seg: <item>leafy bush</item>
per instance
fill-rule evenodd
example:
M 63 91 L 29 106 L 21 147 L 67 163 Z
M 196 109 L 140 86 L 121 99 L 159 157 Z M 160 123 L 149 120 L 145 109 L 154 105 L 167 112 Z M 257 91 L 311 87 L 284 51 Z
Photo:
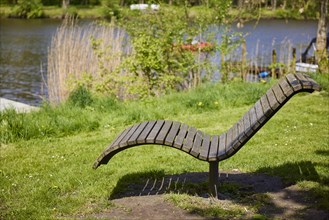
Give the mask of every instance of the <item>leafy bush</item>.
M 65 15 L 68 16 L 69 16 L 73 18 L 77 18 L 79 17 L 78 14 L 78 10 L 77 8 L 73 6 L 69 6 L 64 12 Z
M 211 63 L 208 55 L 215 51 L 202 51 L 198 49 L 193 50 L 184 48 L 184 45 L 191 46 L 192 40 L 201 41 L 213 42 L 212 34 L 208 34 L 206 30 L 208 29 L 210 23 L 217 22 L 216 19 L 210 16 L 200 18 L 189 14 L 189 8 L 163 8 L 155 12 L 151 10 L 133 12 L 123 19 L 122 24 L 127 31 L 131 39 L 133 51 L 122 65 L 122 69 L 129 74 L 131 87 L 127 91 L 140 98 L 165 94 L 169 91 L 176 89 L 183 89 L 196 87 L 201 84 L 202 80 L 212 73 Z M 215 43 L 212 43 L 214 49 L 216 50 Z
M 44 16 L 44 12 L 43 12 L 41 0 L 18 0 L 17 4 L 18 5 L 13 8 L 13 12 L 12 16 L 23 18 L 39 18 Z
M 84 108 L 87 106 L 91 105 L 91 104 L 93 101 L 92 95 L 89 90 L 87 90 L 84 86 L 80 86 L 73 90 L 69 96 L 68 101 L 70 103 L 74 105 L 79 107 Z
M 101 0 L 102 8 L 102 12 L 101 12 L 104 18 L 109 19 L 109 20 L 116 19 L 120 17 L 120 14 L 119 5 L 111 0 L 103 0 L 102 2 Z

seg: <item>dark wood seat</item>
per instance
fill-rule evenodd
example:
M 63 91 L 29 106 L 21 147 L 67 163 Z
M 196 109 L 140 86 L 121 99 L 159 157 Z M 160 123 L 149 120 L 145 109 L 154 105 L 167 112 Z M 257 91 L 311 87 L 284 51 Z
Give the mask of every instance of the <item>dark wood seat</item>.
M 311 92 L 320 90 L 320 86 L 311 78 L 307 75 L 303 74 L 288 74 L 266 92 L 255 104 L 250 110 L 243 115 L 239 121 L 235 124 L 226 132 L 220 135 L 208 135 L 195 128 L 179 122 L 167 120 L 162 120 L 148 121 L 136 124 L 129 127 L 119 134 L 97 159 L 93 167 L 95 169 L 102 164 L 107 164 L 110 159 L 119 152 L 134 146 L 149 144 L 155 144 L 169 146 L 183 151 L 200 160 L 209 162 L 210 166 L 209 174 L 210 192 L 215 196 L 217 195 L 216 188 L 218 180 L 218 162 L 226 159 L 232 156 L 239 151 L 239 150 L 292 96 L 300 92 Z

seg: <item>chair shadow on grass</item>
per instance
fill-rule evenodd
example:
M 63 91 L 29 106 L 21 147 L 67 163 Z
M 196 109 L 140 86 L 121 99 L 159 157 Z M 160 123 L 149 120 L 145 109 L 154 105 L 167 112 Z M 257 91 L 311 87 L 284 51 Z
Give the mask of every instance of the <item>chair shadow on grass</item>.
M 300 181 L 312 181 L 320 183 L 328 183 L 329 180 L 319 175 L 314 166 L 328 166 L 328 164 L 318 164 L 307 161 L 301 161 L 299 162 L 290 162 L 274 167 L 265 167 L 258 169 L 255 173 L 227 172 L 220 172 L 218 191 L 218 198 L 221 200 L 228 200 L 238 204 L 247 205 L 261 203 L 266 207 L 259 210 L 259 214 L 265 213 L 269 217 L 287 212 L 285 207 L 278 206 L 266 193 L 282 192 L 283 198 L 298 204 L 307 205 L 311 205 L 314 200 L 309 196 L 305 190 L 299 189 L 292 190 L 288 187 L 295 184 Z M 210 197 L 208 191 L 208 172 L 194 172 L 171 175 L 166 175 L 162 169 L 158 171 L 133 173 L 123 176 L 119 181 L 109 197 L 110 200 L 128 197 L 167 194 L 165 193 L 187 194 L 206 198 Z M 329 195 L 329 192 L 319 188 L 318 190 L 323 190 L 323 195 Z M 189 210 L 194 214 L 198 210 Z M 301 215 L 297 211 L 297 215 Z
M 328 181 L 320 177 L 315 168 L 316 164 L 309 161 L 302 161 L 293 163 L 291 162 L 280 165 L 276 167 L 265 167 L 258 169 L 255 173 L 227 172 L 220 172 L 218 191 L 219 193 L 219 198 L 227 198 L 231 193 L 240 195 L 245 192 L 252 193 L 256 193 L 275 192 L 303 180 L 319 182 Z M 143 172 L 139 172 L 125 175 L 118 181 L 109 198 L 110 199 L 115 199 L 124 197 L 152 195 L 168 193 L 185 193 L 191 195 L 197 195 L 203 197 L 208 197 L 208 172 L 194 172 L 170 175 L 166 175 L 162 169 L 157 171 Z
M 329 150 L 316 150 L 315 153 L 319 155 L 328 156 L 329 156 Z

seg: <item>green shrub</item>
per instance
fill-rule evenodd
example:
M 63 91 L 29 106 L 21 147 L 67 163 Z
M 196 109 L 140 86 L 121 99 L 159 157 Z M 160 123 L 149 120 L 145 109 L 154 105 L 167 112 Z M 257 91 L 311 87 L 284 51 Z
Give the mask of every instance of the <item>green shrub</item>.
M 70 16 L 72 18 L 78 18 L 78 10 L 77 8 L 73 6 L 69 6 L 64 12 L 64 13 L 66 16 Z
M 17 4 L 18 5 L 14 7 L 12 12 L 12 16 L 16 17 L 25 18 L 39 18 L 44 16 L 44 14 L 41 1 L 39 0 L 18 0 Z
M 87 90 L 84 86 L 80 86 L 78 87 L 70 93 L 68 100 L 69 103 L 73 105 L 81 108 L 85 108 L 85 107 L 90 105 L 93 101 L 92 95 L 88 89 Z
M 102 0 L 101 2 L 102 6 L 102 10 L 101 12 L 103 17 L 110 20 L 119 18 L 120 16 L 120 14 L 119 5 L 112 1 L 106 0 Z

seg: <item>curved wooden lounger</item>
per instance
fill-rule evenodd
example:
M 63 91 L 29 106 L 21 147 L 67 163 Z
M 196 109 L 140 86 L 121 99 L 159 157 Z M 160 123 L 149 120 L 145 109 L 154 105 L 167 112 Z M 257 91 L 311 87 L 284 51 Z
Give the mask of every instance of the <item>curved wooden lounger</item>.
M 237 152 L 292 96 L 300 92 L 311 92 L 320 90 L 320 86 L 311 78 L 307 75 L 301 74 L 288 74 L 266 92 L 244 116 L 226 132 L 220 135 L 210 135 L 206 134 L 201 131 L 180 122 L 165 120 L 148 121 L 136 124 L 127 128 L 117 136 L 114 140 L 97 159 L 93 167 L 95 169 L 102 164 L 107 164 L 110 159 L 119 152 L 134 146 L 149 144 L 158 144 L 176 148 L 185 152 L 193 156 L 198 159 L 209 162 L 210 166 L 209 174 L 210 190 L 213 195 L 217 196 L 216 185 L 218 181 L 218 162 L 226 159 L 232 156 Z

